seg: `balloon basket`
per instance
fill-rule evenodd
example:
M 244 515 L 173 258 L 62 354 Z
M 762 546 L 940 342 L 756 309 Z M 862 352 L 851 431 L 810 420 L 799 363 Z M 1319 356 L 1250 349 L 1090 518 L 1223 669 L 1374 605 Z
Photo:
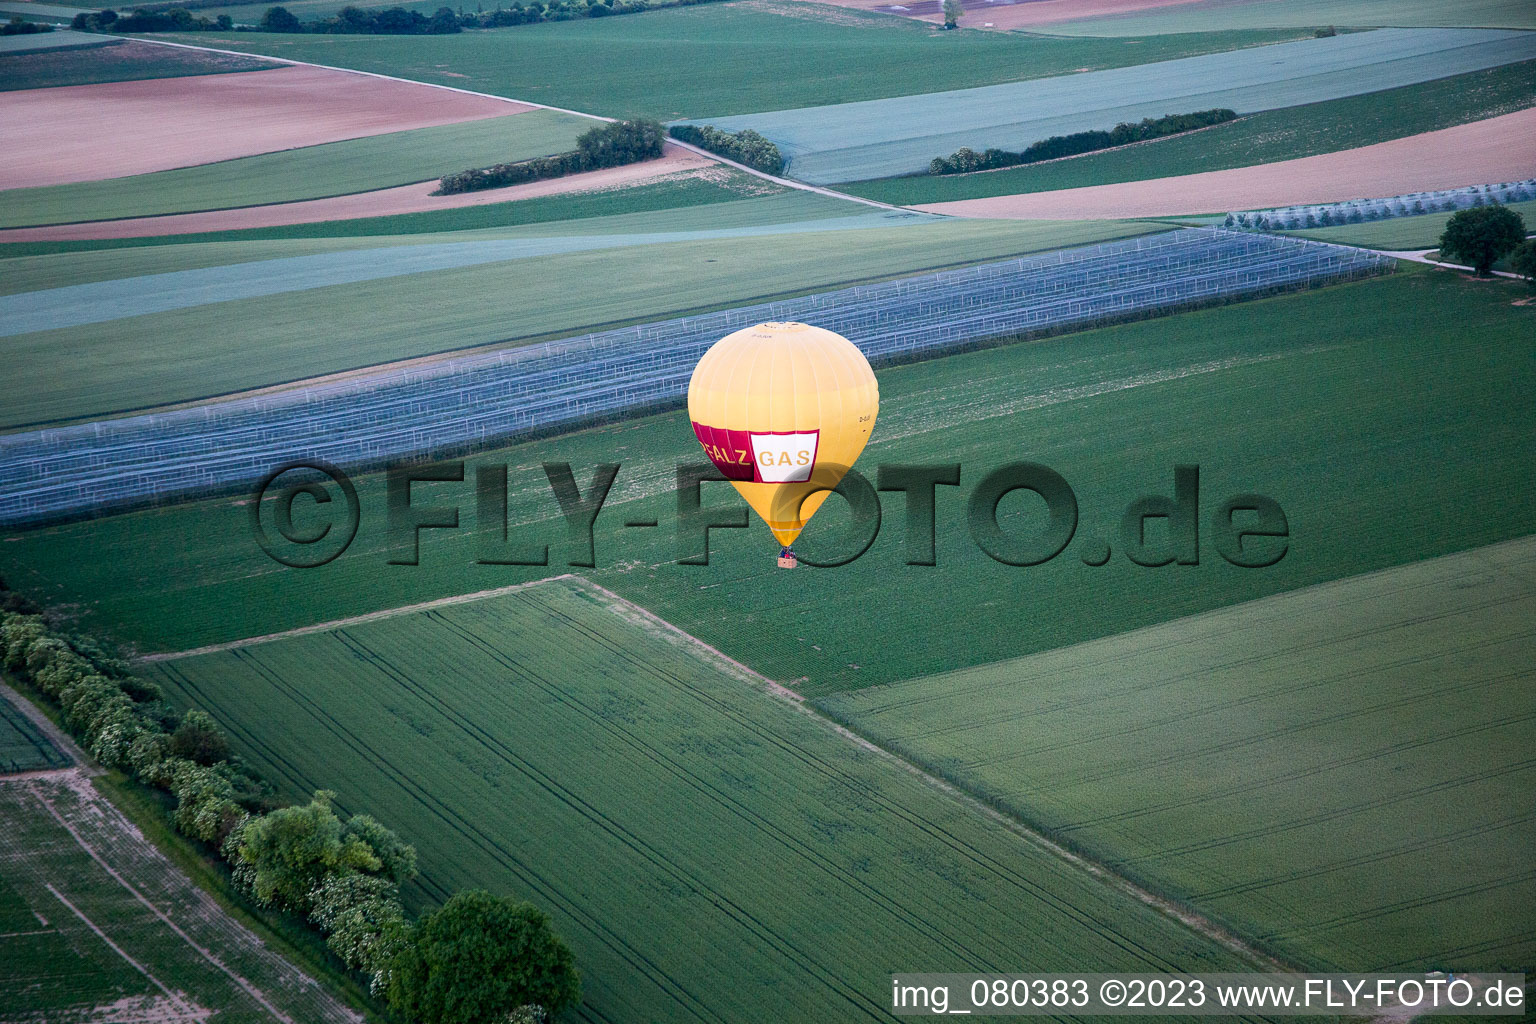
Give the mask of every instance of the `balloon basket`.
M 796 567 L 798 563 L 795 555 L 791 552 L 780 554 L 777 559 L 777 564 L 779 568 L 788 569 L 792 569 Z

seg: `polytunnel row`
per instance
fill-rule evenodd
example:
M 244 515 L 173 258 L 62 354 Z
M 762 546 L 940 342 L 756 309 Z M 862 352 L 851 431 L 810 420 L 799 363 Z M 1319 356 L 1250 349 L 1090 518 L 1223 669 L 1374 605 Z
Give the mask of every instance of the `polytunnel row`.
M 694 364 L 710 344 L 728 332 L 766 320 L 805 320 L 846 335 L 875 362 L 955 349 L 988 341 L 1208 301 L 1248 296 L 1377 272 L 1389 261 L 1369 252 L 1296 239 L 1210 229 L 1184 229 L 1141 238 L 1020 258 L 531 345 L 450 358 L 196 407 L 0 436 L 0 521 L 17 525 L 175 494 L 249 487 L 282 461 L 312 457 L 351 467 L 427 452 L 470 447 L 682 398 Z
M 1440 212 L 1451 212 L 1487 205 L 1536 200 L 1536 178 L 1522 181 L 1472 186 L 1450 190 L 1410 193 L 1391 197 L 1228 213 L 1224 227 L 1245 230 L 1297 230 Z

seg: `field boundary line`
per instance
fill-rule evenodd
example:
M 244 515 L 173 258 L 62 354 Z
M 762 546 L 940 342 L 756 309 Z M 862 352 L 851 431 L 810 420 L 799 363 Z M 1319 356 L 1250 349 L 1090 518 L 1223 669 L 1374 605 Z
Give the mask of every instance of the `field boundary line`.
M 806 701 L 804 696 L 748 667 L 654 613 L 584 577 L 574 576 L 581 586 L 603 595 L 610 611 L 619 616 L 648 625 L 668 639 L 726 669 L 728 674 L 750 683 L 861 748 L 886 759 L 971 810 L 979 813 L 1029 844 L 1086 873 L 1111 888 L 1233 952 L 1245 960 L 1268 971 L 1287 973 L 1301 969 L 1249 944 L 1244 938 L 1205 916 L 1143 886 L 1088 857 L 1070 849 L 1014 817 L 992 807 L 975 796 L 833 720 Z
M 284 1024 L 296 1024 L 293 1020 L 284 1014 L 267 999 L 265 995 L 248 980 L 227 966 L 210 951 L 197 943 L 166 914 L 109 864 L 58 811 L 52 803 L 33 786 L 28 787 L 50 814 L 74 839 L 79 847 L 83 850 L 115 880 L 205 960 L 231 979 L 274 1018 Z M 125 831 L 136 829 L 110 802 L 101 797 L 87 781 L 86 786 L 90 791 L 92 800 L 101 808 L 109 809 L 108 818 L 115 814 Z M 164 858 L 156 848 L 155 856 Z M 202 889 L 193 886 L 200 894 Z
M 543 584 L 577 577 L 572 574 L 567 573 L 554 576 L 461 595 L 454 595 L 415 604 L 400 606 L 262 635 L 180 651 L 144 655 L 135 660 L 141 663 L 156 663 L 207 654 L 224 652 L 305 635 L 319 633 L 422 611 L 491 599 Z
M 516 103 L 604 122 L 614 123 L 619 119 L 577 110 L 434 83 L 425 82 L 378 73 L 247 52 L 137 37 L 115 37 L 121 39 L 222 54 L 269 60 L 285 65 L 309 67 L 438 89 L 511 103 Z M 666 141 L 710 159 L 783 186 L 890 211 L 911 212 L 906 208 L 844 193 L 831 189 L 769 174 L 694 145 L 669 137 Z

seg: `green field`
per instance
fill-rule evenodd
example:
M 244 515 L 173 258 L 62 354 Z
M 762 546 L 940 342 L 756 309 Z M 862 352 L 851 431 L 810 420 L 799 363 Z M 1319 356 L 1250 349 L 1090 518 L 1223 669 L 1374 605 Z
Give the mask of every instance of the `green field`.
M 136 217 L 289 202 L 368 191 L 429 180 L 460 170 L 572 150 L 578 136 L 596 122 L 573 115 L 536 109 L 508 116 L 378 135 L 121 178 L 0 191 L 0 228 Z
M 964 487 L 938 489 L 938 567 L 904 566 L 902 498 L 885 495 L 885 528 L 867 555 L 840 570 L 779 571 L 765 529 L 714 531 L 709 567 L 675 565 L 675 466 L 701 457 L 684 413 L 667 413 L 488 453 L 479 460 L 509 466 L 517 538 L 552 545 L 550 567 L 477 565 L 473 484 L 420 486 L 418 501 L 461 505 L 464 529 L 424 531 L 418 566 L 390 566 L 381 477 L 359 477 L 362 529 L 345 555 L 319 570 L 281 570 L 251 542 L 245 499 L 213 500 L 14 534 L 0 549 L 0 570 L 13 586 L 51 604 L 69 604 L 84 627 L 150 651 L 182 650 L 565 572 L 564 530 L 539 462 L 569 461 L 584 486 L 594 463 L 618 461 L 624 466 L 596 526 L 597 580 L 768 676 L 816 695 L 1018 657 L 1332 579 L 1524 535 L 1536 519 L 1536 498 L 1526 484 L 1536 447 L 1536 407 L 1524 399 L 1536 385 L 1536 309 L 1509 304 L 1526 290 L 1515 281 L 1473 282 L 1449 272 L 1403 269 L 1392 277 L 881 370 L 881 418 L 859 468 L 872 475 L 880 463 L 962 462 Z M 1280 501 L 1292 524 L 1292 551 L 1272 569 L 1237 570 L 1205 546 L 1200 566 L 1143 569 L 1118 556 L 1100 569 L 1079 562 L 1079 543 L 1111 534 L 1130 500 L 1171 490 L 1174 464 L 1199 463 L 1205 510 L 1232 493 L 1258 491 Z M 1021 458 L 1042 462 L 1065 476 L 1079 496 L 1079 540 L 1057 560 L 1031 569 L 1003 566 L 982 555 L 962 526 L 968 490 L 990 469 Z M 842 504 L 830 501 L 797 547 L 823 555 L 841 530 Z M 741 507 L 732 490 L 716 484 L 704 490 L 708 504 Z M 1030 529 L 1032 508 L 1017 497 L 1006 521 Z M 624 529 L 624 521 L 659 518 L 655 530 Z
M 1430 249 L 1438 245 L 1441 235 L 1452 213 L 1438 213 L 1418 216 L 1392 218 L 1379 221 L 1283 233 L 1330 242 L 1391 251 L 1400 251 Z M 1507 204 L 1508 208 L 1522 215 L 1526 223 L 1528 232 L 1536 232 L 1536 200 Z
M 858 228 L 801 231 L 805 223 L 733 225 L 724 215 L 731 204 L 610 219 L 612 232 L 624 221 L 635 234 L 603 240 L 553 224 L 499 230 L 480 237 L 412 235 L 399 239 L 314 239 L 160 247 L 21 258 L 7 262 L 36 289 L 90 280 L 75 270 L 104 265 L 124 282 L 114 293 L 120 319 L 13 336 L 6 341 L 14 366 L 14 397 L 0 413 L 0 423 L 11 425 L 83 417 L 200 398 L 422 355 L 512 340 L 581 333 L 600 326 L 656 319 L 691 309 L 730 307 L 768 296 L 831 288 L 837 285 L 1145 232 L 1153 225 L 1111 222 L 1005 222 L 933 220 L 885 226 L 879 211 L 837 200 L 807 197 L 844 215 L 872 218 Z M 135 302 L 177 291 L 176 278 L 136 276 L 197 267 L 334 252 L 360 273 L 373 272 L 368 247 L 470 243 L 500 238 L 529 239 L 532 246 L 614 246 L 316 287 L 309 264 L 258 266 L 260 272 L 288 273 L 293 290 L 222 302 L 216 289 L 196 293 L 208 304 L 134 316 Z M 742 222 L 806 201 L 789 195 L 742 202 Z M 701 240 L 666 241 L 666 233 L 691 229 L 729 233 Z M 220 282 L 236 287 L 247 272 L 237 264 L 219 275 Z M 51 299 L 73 307 L 79 293 L 63 291 Z M 7 308 L 24 309 L 26 296 L 11 295 Z M 648 245 L 646 232 L 663 233 Z
M 511 237 L 526 238 L 650 234 L 673 228 L 687 230 L 774 225 L 840 217 L 870 208 L 798 190 L 777 189 L 769 196 L 733 199 L 706 210 L 673 207 L 593 217 L 575 221 L 537 219 L 531 223 L 510 225 L 516 230 L 451 230 L 379 236 L 342 234 L 269 240 L 248 238 L 246 232 L 225 232 L 212 236 L 170 236 L 173 241 L 134 252 L 121 251 L 135 239 L 73 242 L 64 254 L 48 253 L 6 259 L 0 281 L 0 295 L 200 268 L 348 250 L 454 242 L 470 242 Z M 524 200 L 479 209 L 514 208 L 540 200 Z M 67 243 L 11 243 L 18 249 Z M 341 229 L 354 222 L 330 222 L 330 226 Z M 557 196 L 545 198 L 579 200 L 580 196 Z M 442 215 L 470 211 L 441 211 Z M 628 189 L 613 194 L 621 198 Z
M 990 32 L 942 32 L 924 23 L 814 4 L 745 2 L 670 9 L 623 17 L 577 20 L 439 36 L 228 34 L 213 32 L 166 36 L 178 41 L 376 72 L 617 117 L 647 116 L 662 119 L 750 112 L 919 93 L 1155 61 L 1296 37 L 1296 32 L 1203 33 L 1142 40 L 1055 39 Z
M 444 233 L 559 222 L 566 231 L 583 231 L 599 220 L 628 214 L 683 210 L 687 208 L 738 202 L 745 198 L 779 195 L 789 191 L 782 186 L 733 169 L 721 168 L 707 172 L 683 171 L 633 186 L 415 213 L 260 228 L 136 238 L 42 242 L 0 243 L 0 260 L 18 256 L 195 243 L 310 238 L 362 238 Z M 833 200 L 818 204 L 816 209 L 843 212 L 849 208 Z M 0 295 L 15 291 L 0 281 Z
M 1536 720 L 1529 698 L 1536 674 L 1536 538 L 1528 538 L 1282 595 L 1015 661 L 836 696 L 821 703 L 839 721 L 1107 863 L 1316 969 L 1366 971 L 1472 968 L 1529 971 L 1536 963 L 1536 807 L 1532 801 Z
M 64 767 L 70 763 L 70 758 L 59 752 L 50 740 L 11 702 L 6 693 L 0 692 L 0 774 Z M 0 934 L 7 930 L 0 926 Z
M 8 1021 L 206 1021 L 211 1010 L 230 1024 L 266 1024 L 276 1019 L 335 1024 L 355 1019 L 337 1000 L 267 949 L 165 859 L 83 776 L 68 775 L 0 782 L 0 1011 Z
M 31 89 L 267 69 L 275 66 L 270 62 L 246 57 L 179 49 L 135 41 L 119 42 L 115 44 L 59 51 L 0 55 L 0 91 Z
M 1056 34 L 1106 36 L 1333 25 L 1341 27 L 1399 26 L 1404 27 L 1460 26 L 1536 29 L 1536 8 L 1524 0 L 1457 0 L 1453 4 L 1438 0 L 1287 0 L 1283 3 L 1248 0 L 1207 0 L 1203 2 L 1132 14 L 1093 18 L 1041 26 L 1041 31 Z
M 180 702 L 206 708 L 229 725 L 241 751 L 294 797 L 323 785 L 338 789 L 340 807 L 362 807 L 397 826 L 419 850 L 424 876 L 407 895 L 417 904 L 435 903 L 456 887 L 484 887 L 539 903 L 573 945 L 583 976 L 582 1020 L 884 1020 L 890 974 L 914 963 L 939 971 L 1007 962 L 1022 971 L 1072 964 L 1075 969 L 1218 970 L 1240 961 L 1223 949 L 1015 834 L 1008 827 L 854 742 L 581 581 L 558 581 L 504 596 L 158 665 L 156 676 Z
M 925 175 L 849 183 L 838 187 L 843 191 L 897 205 L 912 205 L 1133 181 L 1254 165 L 1354 148 L 1514 112 L 1536 103 L 1536 60 L 1371 94 L 1255 114 L 1201 131 L 1100 153 L 998 171 L 939 177 Z

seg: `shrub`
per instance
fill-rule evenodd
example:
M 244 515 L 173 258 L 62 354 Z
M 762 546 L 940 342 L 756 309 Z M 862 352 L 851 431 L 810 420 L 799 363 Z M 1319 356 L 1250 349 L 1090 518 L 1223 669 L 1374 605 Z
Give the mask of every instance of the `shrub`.
M 55 28 L 52 24 L 27 21 L 19 14 L 11 18 L 9 22 L 0 26 L 0 35 L 19 35 L 51 32 Z
M 665 137 L 659 123 L 647 119 L 603 124 L 584 133 L 577 139 L 577 149 L 566 153 L 460 172 L 442 177 L 436 194 L 443 195 L 501 187 L 651 159 L 662 155 Z
M 1236 120 L 1236 113 L 1228 109 L 1212 109 L 1199 112 L 1145 119 L 1138 123 L 1124 122 L 1109 131 L 1086 131 L 1037 141 L 1020 153 L 990 148 L 980 155 L 968 148 L 962 148 L 949 157 L 934 158 L 928 172 L 934 175 L 966 173 L 1045 161 L 1163 137 Z
M 767 174 L 778 175 L 783 172 L 785 162 L 776 145 L 760 134 L 750 129 L 735 133 L 718 129 L 713 126 L 674 125 L 668 130 L 672 137 L 689 143 Z
M 170 751 L 173 756 L 208 766 L 227 759 L 230 754 L 229 744 L 226 736 L 213 718 L 205 712 L 195 709 L 187 711 L 171 736 Z
M 1526 239 L 1509 254 L 1509 263 L 1513 272 L 1523 277 L 1532 290 L 1536 290 L 1536 241 Z
M 1450 218 L 1440 239 L 1439 248 L 1443 257 L 1471 265 L 1479 276 L 1486 276 L 1494 263 L 1523 243 L 1525 239 L 1525 224 L 1520 214 L 1496 204 L 1461 211 Z
M 228 780 L 214 769 L 186 759 L 171 757 L 156 767 L 167 781 L 166 787 L 177 797 L 177 807 L 174 818 L 178 830 L 191 837 L 217 846 L 221 845 L 246 815 L 244 811 L 232 798 L 232 788 Z
M 135 737 L 129 745 L 125 758 L 127 767 L 137 776 L 146 781 L 152 776 L 156 767 L 170 756 L 169 738 L 165 733 L 156 731 L 144 731 Z
M 344 827 L 329 805 L 334 794 L 319 790 L 308 805 L 282 808 L 252 820 L 241 832 L 241 840 L 235 852 L 238 862 L 251 868 L 248 878 L 251 892 L 262 904 L 309 914 L 316 889 L 330 876 L 354 873 L 376 874 L 387 866 L 365 836 L 381 837 L 396 873 L 414 873 L 415 851 L 399 842 L 398 837 L 368 817 L 362 825 Z
M 343 836 L 357 838 L 366 843 L 380 862 L 377 873 L 396 885 L 401 885 L 414 879 L 417 875 L 417 856 L 415 848 L 401 839 L 398 835 L 369 815 L 357 814 L 349 819 L 343 829 Z
M 399 953 L 409 931 L 396 886 L 387 879 L 362 874 L 329 875 L 312 891 L 310 920 L 327 938 L 327 945 L 349 968 L 366 973 L 376 981 L 384 979 L 390 961 Z

